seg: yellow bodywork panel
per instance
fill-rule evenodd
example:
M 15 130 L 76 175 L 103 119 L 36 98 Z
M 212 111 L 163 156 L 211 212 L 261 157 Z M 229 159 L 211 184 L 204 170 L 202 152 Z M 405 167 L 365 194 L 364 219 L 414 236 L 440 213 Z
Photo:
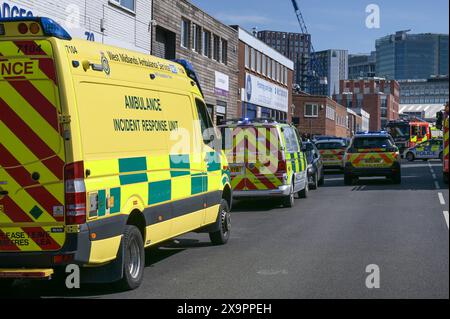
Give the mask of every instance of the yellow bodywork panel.
M 122 236 L 114 237 L 102 240 L 91 241 L 90 263 L 95 264 L 100 264 L 108 262 L 115 259 L 121 242 Z

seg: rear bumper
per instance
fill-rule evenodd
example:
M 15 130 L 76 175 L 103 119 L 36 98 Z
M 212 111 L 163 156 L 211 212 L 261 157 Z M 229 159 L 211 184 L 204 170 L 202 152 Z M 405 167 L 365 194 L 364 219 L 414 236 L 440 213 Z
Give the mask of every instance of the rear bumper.
M 349 164 L 345 166 L 345 174 L 349 174 L 353 176 L 360 177 L 385 176 L 389 176 L 394 175 L 400 173 L 401 169 L 400 165 L 401 164 L 397 163 L 392 166 L 387 168 L 356 168 Z
M 65 243 L 61 250 L 49 252 L 44 251 L 30 252 L 4 252 L 0 253 L 0 268 L 4 269 L 33 268 L 51 268 L 73 264 L 84 265 L 88 263 L 89 261 L 91 246 L 91 242 L 89 238 L 89 231 L 87 225 L 81 225 L 80 232 L 75 234 L 67 234 Z M 58 256 L 59 261 L 54 260 L 57 255 Z
M 329 169 L 342 169 L 344 168 L 343 163 L 336 162 L 332 162 L 328 163 L 324 162 L 323 164 L 324 168 Z
M 234 199 L 245 198 L 250 198 L 271 197 L 282 197 L 289 196 L 290 194 L 291 185 L 284 185 L 277 188 L 278 189 L 257 190 L 237 191 L 233 191 L 233 197 Z
M 40 279 L 49 278 L 52 274 L 53 276 L 54 270 L 52 269 L 0 269 L 0 279 L 16 279 L 21 278 Z

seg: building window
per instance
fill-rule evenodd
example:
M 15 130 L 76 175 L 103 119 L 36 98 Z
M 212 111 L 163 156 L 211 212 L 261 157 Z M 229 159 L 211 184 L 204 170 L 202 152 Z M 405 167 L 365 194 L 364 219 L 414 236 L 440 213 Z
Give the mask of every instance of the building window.
M 272 60 L 272 79 L 275 80 L 276 78 L 276 61 Z
M 245 66 L 246 68 L 250 68 L 250 49 L 248 45 L 245 45 Z
M 189 48 L 190 32 L 190 23 L 188 20 L 182 19 L 181 26 L 181 46 L 185 48 Z
M 289 83 L 288 78 L 288 70 L 285 66 L 284 70 L 285 74 L 284 78 L 285 76 L 285 85 L 288 85 L 288 81 Z
M 263 53 L 262 55 L 262 73 L 265 77 L 267 74 L 267 58 Z
M 276 69 L 277 71 L 276 76 L 276 80 L 277 82 L 281 82 L 281 65 L 278 63 L 276 63 Z
M 335 121 L 336 117 L 336 113 L 334 109 L 334 108 L 330 107 L 332 106 L 327 105 L 326 113 L 326 117 L 331 120 Z
M 251 48 L 251 70 L 255 71 L 256 67 L 256 52 L 254 48 Z
M 261 73 L 261 53 L 258 51 L 256 51 L 257 63 L 257 72 L 260 73 Z
M 318 117 L 318 112 L 319 106 L 316 104 L 305 104 L 304 116 L 307 117 Z
M 110 0 L 110 2 L 123 8 L 130 11 L 135 12 L 135 0 Z
M 194 24 L 193 27 L 193 50 L 197 52 L 197 53 L 201 53 L 201 26 Z
M 221 54 L 220 49 L 220 40 L 219 36 L 215 35 L 213 37 L 213 58 L 218 62 L 220 62 L 220 52 Z
M 222 39 L 221 42 L 221 51 L 222 53 L 221 58 L 221 62 L 226 65 L 227 65 L 228 61 L 228 42 L 226 40 Z
M 204 30 L 202 34 L 202 47 L 203 55 L 210 58 L 211 56 L 211 33 L 208 31 Z

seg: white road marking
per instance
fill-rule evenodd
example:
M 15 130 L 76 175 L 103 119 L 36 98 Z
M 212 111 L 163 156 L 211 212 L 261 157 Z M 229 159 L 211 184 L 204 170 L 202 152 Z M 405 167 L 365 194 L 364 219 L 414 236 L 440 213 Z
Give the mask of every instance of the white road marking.
M 437 178 L 436 174 L 433 173 L 432 175 L 434 180 L 438 179 Z
M 442 167 L 442 164 L 427 164 L 429 165 L 425 164 L 402 164 L 402 168 L 414 168 L 429 167 L 431 165 L 433 167 Z
M 287 275 L 288 273 L 288 271 L 284 269 L 280 270 L 271 269 L 267 269 L 265 270 L 261 270 L 257 272 L 260 275 L 270 276 L 279 275 Z
M 440 189 L 440 185 L 439 185 L 438 181 L 434 181 L 434 184 L 436 189 Z
M 438 194 L 439 200 L 441 205 L 445 205 L 446 204 L 445 201 L 443 194 L 440 192 Z
M 446 223 L 448 228 L 449 228 L 449 212 L 447 211 L 445 211 L 443 212 Z

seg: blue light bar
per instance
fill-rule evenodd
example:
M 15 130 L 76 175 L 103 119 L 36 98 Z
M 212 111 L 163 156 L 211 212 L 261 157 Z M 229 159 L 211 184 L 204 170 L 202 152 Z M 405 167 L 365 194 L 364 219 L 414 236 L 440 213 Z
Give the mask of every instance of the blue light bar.
M 388 135 L 388 132 L 386 131 L 360 131 L 355 134 L 360 135 L 381 135 L 385 134 L 383 135 Z
M 12 18 L 1 18 L 0 23 L 5 22 L 35 22 L 40 23 L 42 29 L 45 36 L 54 37 L 64 40 L 72 40 L 72 38 L 68 32 L 60 25 L 52 19 L 44 17 L 16 17 Z
M 183 66 L 188 76 L 195 82 L 199 89 L 201 94 L 204 96 L 203 92 L 201 88 L 199 80 L 197 76 L 194 68 L 191 63 L 186 60 L 182 59 L 175 59 L 173 61 Z

